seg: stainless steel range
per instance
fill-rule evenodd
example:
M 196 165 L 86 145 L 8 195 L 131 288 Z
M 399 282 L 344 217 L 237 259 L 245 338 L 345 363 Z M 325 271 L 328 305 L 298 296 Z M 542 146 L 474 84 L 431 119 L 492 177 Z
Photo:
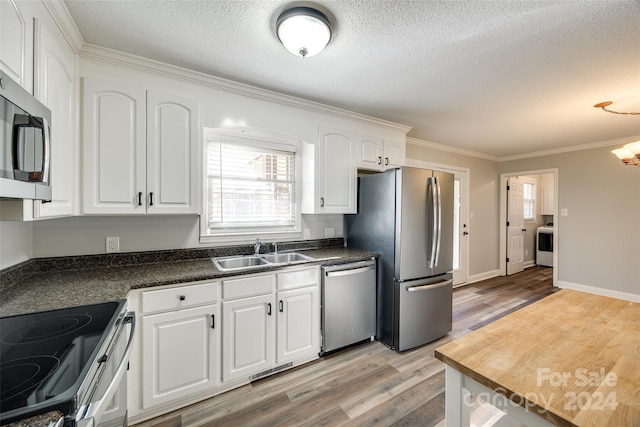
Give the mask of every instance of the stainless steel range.
M 6 424 L 56 410 L 64 415 L 56 425 L 73 426 L 127 426 L 126 391 L 126 372 L 128 359 L 132 346 L 135 318 L 134 312 L 126 312 L 126 300 L 103 303 L 0 318 L 0 424 Z

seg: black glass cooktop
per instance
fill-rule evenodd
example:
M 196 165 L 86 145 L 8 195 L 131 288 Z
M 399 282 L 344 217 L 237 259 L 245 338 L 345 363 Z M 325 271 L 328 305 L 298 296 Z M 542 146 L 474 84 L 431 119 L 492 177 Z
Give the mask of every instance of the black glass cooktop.
M 97 355 L 103 339 L 103 334 L 115 320 L 122 307 L 122 300 L 104 303 L 0 318 L 0 408 L 2 415 L 21 409 L 38 408 L 44 402 L 57 400 L 61 397 L 71 398 L 77 391 L 90 364 Z

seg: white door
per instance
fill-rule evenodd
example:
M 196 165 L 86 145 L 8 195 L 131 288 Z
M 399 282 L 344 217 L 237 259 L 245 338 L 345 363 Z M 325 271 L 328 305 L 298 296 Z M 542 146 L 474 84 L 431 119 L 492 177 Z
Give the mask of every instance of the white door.
M 220 321 L 217 304 L 147 316 L 142 319 L 142 334 L 143 370 L 142 375 L 143 407 L 147 408 L 172 401 L 195 392 L 212 389 L 217 383 L 218 350 L 217 346 Z
M 38 39 L 37 50 L 34 54 L 36 71 L 35 91 L 39 100 L 51 110 L 52 118 L 51 170 L 52 196 L 51 203 L 36 202 L 34 216 L 40 218 L 73 215 L 75 211 L 76 189 L 77 156 L 75 129 L 75 58 L 75 54 L 53 23 L 47 25 L 47 20 L 42 21 L 36 20 L 36 35 Z
M 373 170 L 381 170 L 383 167 L 383 139 L 378 137 L 374 137 L 362 135 L 357 135 L 357 142 L 356 144 L 357 156 L 356 156 L 358 168 Z
M 354 136 L 348 132 L 320 128 L 319 143 L 319 155 L 320 161 L 318 175 L 319 191 L 318 189 L 319 203 L 318 213 L 356 213 L 356 197 L 357 175 Z
M 523 192 L 523 181 L 516 177 L 511 177 L 508 180 L 507 197 L 507 275 L 515 274 L 524 270 L 524 215 Z
M 238 378 L 248 378 L 252 375 L 273 367 L 275 360 L 275 323 L 274 319 L 275 311 L 273 294 L 259 296 L 223 302 L 223 372 L 222 376 L 223 382 Z
M 29 92 L 32 92 L 33 50 L 33 11 L 31 10 L 34 6 L 33 2 L 0 1 L 0 69 Z
M 468 277 L 468 249 L 470 232 L 468 202 L 468 188 L 469 184 L 467 171 L 451 171 L 455 174 L 454 189 L 454 239 L 453 274 L 454 286 L 467 283 Z
M 198 212 L 198 124 L 198 101 L 150 91 L 147 94 L 147 178 L 146 195 L 147 213 L 168 213 L 177 214 Z
M 278 313 L 277 330 L 277 364 L 285 363 L 307 355 L 317 354 L 320 350 L 319 339 L 320 322 L 319 301 L 319 287 L 315 286 L 277 292 Z
M 403 141 L 394 141 L 384 140 L 384 152 L 383 167 L 387 169 L 399 167 L 404 165 L 406 157 L 406 143 Z
M 146 128 L 145 124 L 146 98 L 146 91 L 139 87 L 85 78 L 83 100 L 83 178 L 83 210 L 85 214 L 145 214 L 146 174 Z

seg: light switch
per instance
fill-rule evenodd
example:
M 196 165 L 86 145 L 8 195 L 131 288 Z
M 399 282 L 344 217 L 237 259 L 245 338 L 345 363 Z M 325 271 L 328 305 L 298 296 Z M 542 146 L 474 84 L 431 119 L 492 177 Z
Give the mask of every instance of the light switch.
M 562 208 L 560 213 L 562 217 L 563 216 L 568 216 L 568 209 L 566 208 Z

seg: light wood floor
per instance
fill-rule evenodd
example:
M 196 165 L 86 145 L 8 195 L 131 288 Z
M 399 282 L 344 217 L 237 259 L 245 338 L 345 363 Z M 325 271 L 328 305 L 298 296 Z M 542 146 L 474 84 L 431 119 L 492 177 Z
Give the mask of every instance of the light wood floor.
M 271 376 L 166 415 L 137 425 L 136 427 L 159 426 L 163 427 L 228 426 L 338 426 L 433 426 L 444 427 L 445 380 L 443 363 L 434 358 L 433 352 L 435 348 L 559 290 L 552 286 L 552 268 L 532 267 L 516 275 L 491 279 L 454 289 L 453 298 L 453 329 L 450 334 L 432 343 L 400 354 L 377 342 L 361 344 L 327 356 L 297 368 Z

